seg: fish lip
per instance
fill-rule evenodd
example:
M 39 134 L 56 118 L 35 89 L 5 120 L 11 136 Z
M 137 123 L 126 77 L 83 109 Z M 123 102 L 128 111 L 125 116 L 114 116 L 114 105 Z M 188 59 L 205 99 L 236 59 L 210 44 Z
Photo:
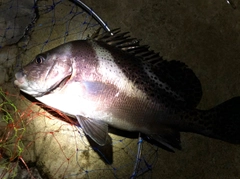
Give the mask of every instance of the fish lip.
M 16 86 L 20 86 L 22 83 L 17 80 L 14 80 L 14 85 Z
M 36 94 L 31 91 L 30 91 L 31 93 L 29 93 L 29 89 L 31 90 L 31 88 L 28 84 L 28 82 L 26 78 L 26 74 L 25 74 L 21 71 L 20 71 L 16 73 L 15 76 L 16 80 L 14 80 L 14 85 L 16 86 L 23 92 L 34 97 L 41 96 L 41 94 L 40 93 L 36 93 Z
M 25 78 L 26 74 L 24 74 L 21 70 L 19 73 L 18 71 L 15 75 L 16 80 L 14 80 L 14 84 L 18 86 L 24 85 L 22 84 L 26 81 Z

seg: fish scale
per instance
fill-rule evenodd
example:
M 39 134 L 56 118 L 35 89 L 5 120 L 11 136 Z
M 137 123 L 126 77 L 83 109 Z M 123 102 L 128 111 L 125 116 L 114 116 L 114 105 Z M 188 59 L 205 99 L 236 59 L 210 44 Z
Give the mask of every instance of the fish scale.
M 87 136 L 101 146 L 110 145 L 111 141 L 108 132 L 108 125 L 123 130 L 142 133 L 161 144 L 171 151 L 175 148 L 180 149 L 180 132 L 191 132 L 218 139 L 235 144 L 240 144 L 240 97 L 233 98 L 208 110 L 200 110 L 196 108 L 202 97 L 202 91 L 199 79 L 195 76 L 194 72 L 183 63 L 175 60 L 169 61 L 165 60 L 146 45 L 140 45 L 140 40 L 131 37 L 126 33 L 117 29 L 101 34 L 99 30 L 90 39 L 74 41 L 63 44 L 53 49 L 36 56 L 36 58 L 16 73 L 16 79 L 14 83 L 24 92 L 34 97 L 41 102 L 46 104 L 76 118 Z M 36 74 L 40 75 L 36 79 Z
M 108 48 L 109 52 L 113 52 L 116 49 L 118 54 L 118 49 L 120 49 L 129 53 L 129 52 L 136 57 L 140 57 L 135 61 L 142 62 L 142 66 L 151 66 L 151 71 L 147 70 L 149 74 L 150 73 L 155 74 L 158 78 L 159 83 L 167 82 L 162 86 L 157 87 L 166 91 L 169 90 L 174 93 L 173 90 L 179 93 L 174 97 L 181 99 L 189 100 L 183 105 L 191 105 L 195 107 L 198 105 L 202 96 L 202 91 L 200 82 L 193 72 L 184 63 L 177 61 L 173 60 L 169 62 L 163 59 L 158 54 L 153 51 L 149 51 L 149 46 L 145 45 L 139 45 L 139 40 L 134 39 L 130 38 L 131 42 L 128 42 L 126 46 L 124 43 L 124 39 L 129 39 L 129 36 L 125 37 L 126 33 L 120 33 L 120 35 L 115 34 L 113 36 L 109 33 L 103 33 L 105 34 L 98 37 L 95 35 L 94 39 L 98 41 L 103 47 Z M 115 40 L 115 36 L 117 36 L 117 39 L 121 38 L 123 42 L 123 46 L 117 46 L 118 48 L 117 50 L 113 45 Z M 151 78 L 148 74 L 145 81 L 149 82 L 149 80 L 154 80 L 154 77 Z M 131 59 L 135 59 L 130 56 L 128 61 L 131 61 L 130 65 L 132 65 Z M 112 31 L 114 32 L 119 33 L 119 28 Z M 129 64 L 124 64 L 124 67 L 128 67 Z M 141 56 L 142 53 L 146 54 L 148 55 Z M 141 77 L 141 83 L 144 81 Z M 155 85 L 156 81 L 151 85 Z M 171 90 L 170 88 L 175 88 Z M 115 52 L 113 55 L 117 53 Z M 137 68 L 140 69 L 141 67 Z M 168 87 L 168 89 L 165 88 Z

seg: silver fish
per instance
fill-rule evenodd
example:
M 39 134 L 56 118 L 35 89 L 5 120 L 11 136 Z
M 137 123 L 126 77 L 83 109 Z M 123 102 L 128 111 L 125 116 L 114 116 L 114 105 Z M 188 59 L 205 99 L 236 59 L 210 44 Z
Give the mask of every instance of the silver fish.
M 16 79 L 14 83 L 24 92 L 34 97 L 43 103 L 76 118 L 83 129 L 83 131 L 99 145 L 104 146 L 107 142 L 109 138 L 108 131 L 108 125 L 127 131 L 137 131 L 142 133 L 155 140 L 169 149 L 169 150 L 180 149 L 180 132 L 191 132 L 200 134 L 232 143 L 240 144 L 240 97 L 233 98 L 209 110 L 202 110 L 196 109 L 202 95 L 201 84 L 191 69 L 188 68 L 184 63 L 177 61 L 168 61 L 164 60 L 157 54 L 147 49 L 150 47 L 140 45 L 138 40 L 130 37 L 125 33 L 120 33 L 120 30 L 115 30 L 110 33 L 105 33 L 101 35 L 95 35 L 91 39 L 74 41 L 64 44 L 44 53 L 37 55 L 35 59 L 24 67 L 15 75 Z

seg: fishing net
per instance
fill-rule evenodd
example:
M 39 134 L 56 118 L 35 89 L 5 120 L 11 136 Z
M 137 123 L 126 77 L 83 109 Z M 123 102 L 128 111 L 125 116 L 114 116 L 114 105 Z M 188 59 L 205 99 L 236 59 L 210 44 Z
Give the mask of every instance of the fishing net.
M 146 143 L 137 135 L 131 138 L 122 135 L 110 134 L 112 138 L 112 149 L 107 148 L 105 154 L 97 146 L 90 144 L 83 132 L 76 122 L 72 119 L 59 112 L 38 103 L 19 94 L 19 90 L 13 87 L 14 73 L 23 65 L 29 62 L 38 54 L 45 51 L 72 40 L 85 39 L 93 34 L 99 27 L 103 27 L 105 31 L 109 31 L 108 26 L 97 16 L 95 12 L 83 4 L 79 1 L 59 0 L 40 0 L 36 1 L 30 0 L 21 1 L 15 0 L 4 0 L 0 2 L 0 69 L 1 73 L 0 80 L 0 145 L 0 178 L 112 178 L 137 178 L 135 177 L 151 178 L 154 165 L 157 159 L 158 149 L 156 146 Z M 107 161 L 107 156 L 110 151 L 113 156 L 113 162 L 109 165 Z

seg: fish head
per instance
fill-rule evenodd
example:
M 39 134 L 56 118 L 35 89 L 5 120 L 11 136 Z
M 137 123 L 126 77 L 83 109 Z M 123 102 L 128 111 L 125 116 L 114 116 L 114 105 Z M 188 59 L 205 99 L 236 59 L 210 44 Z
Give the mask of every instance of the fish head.
M 20 88 L 20 90 L 34 97 L 38 97 L 49 93 L 55 89 L 60 85 L 66 81 L 71 76 L 72 72 L 72 59 L 69 53 L 65 53 L 69 49 L 65 48 L 57 48 L 41 54 L 37 55 L 34 59 L 15 74 L 16 79 L 13 83 Z

